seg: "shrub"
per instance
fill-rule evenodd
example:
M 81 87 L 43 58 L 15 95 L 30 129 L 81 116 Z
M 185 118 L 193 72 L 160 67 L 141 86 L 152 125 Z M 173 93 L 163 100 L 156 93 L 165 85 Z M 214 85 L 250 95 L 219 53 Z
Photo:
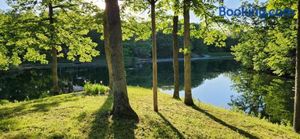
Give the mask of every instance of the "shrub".
M 106 86 L 101 84 L 96 84 L 86 83 L 84 86 L 84 90 L 87 95 L 103 95 L 109 92 L 109 87 Z
M 9 101 L 5 99 L 0 99 L 0 105 L 3 105 L 9 103 Z

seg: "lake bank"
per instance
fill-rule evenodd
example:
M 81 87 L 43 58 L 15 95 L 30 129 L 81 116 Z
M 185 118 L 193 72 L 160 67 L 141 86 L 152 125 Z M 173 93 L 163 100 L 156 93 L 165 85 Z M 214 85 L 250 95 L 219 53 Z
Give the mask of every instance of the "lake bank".
M 58 63 L 58 67 L 62 68 L 71 67 L 90 67 L 95 66 L 106 67 L 107 65 L 105 60 L 106 59 L 102 57 L 96 59 L 91 62 L 82 63 L 78 62 L 60 62 Z M 210 60 L 227 59 L 231 59 L 235 58 L 231 55 L 227 54 L 216 55 L 210 54 L 212 55 L 205 54 L 207 55 L 200 56 L 196 56 L 191 58 L 191 61 L 204 60 Z M 51 68 L 51 64 L 23 64 L 17 69 L 31 69 L 35 68 L 36 69 L 47 69 Z M 142 59 L 144 58 L 131 57 L 133 58 L 129 58 L 130 63 L 128 64 L 135 64 L 152 63 L 152 59 L 150 58 Z M 167 62 L 171 62 L 174 60 L 171 58 L 158 58 L 157 61 L 159 63 Z M 183 62 L 184 60 L 184 58 L 179 58 L 178 61 Z M 133 63 L 131 62 L 134 61 Z
M 231 56 L 215 56 L 205 55 L 201 57 L 193 57 L 192 56 L 191 61 L 202 60 L 211 60 L 226 59 L 232 59 L 235 57 Z M 174 60 L 171 58 L 159 58 L 161 59 L 157 59 L 158 64 L 159 63 L 167 62 L 171 62 Z M 152 59 L 139 59 L 137 60 L 141 63 L 152 63 Z M 178 61 L 184 61 L 184 58 L 178 58 Z
M 292 128 L 271 123 L 265 120 L 254 117 L 248 116 L 244 114 L 223 109 L 197 102 L 195 107 L 189 107 L 184 105 L 182 101 L 172 99 L 170 95 L 159 93 L 159 114 L 152 110 L 152 90 L 138 87 L 128 87 L 130 102 L 133 108 L 138 114 L 140 119 L 140 123 L 135 123 L 129 120 L 113 121 L 110 117 L 109 112 L 112 106 L 112 98 L 108 96 L 84 96 L 77 93 L 60 95 L 41 99 L 16 103 L 11 103 L 0 106 L 0 138 L 35 138 L 33 137 L 45 138 L 119 138 L 125 136 L 129 138 L 289 138 L 293 139 L 300 138 L 300 136 L 292 131 Z

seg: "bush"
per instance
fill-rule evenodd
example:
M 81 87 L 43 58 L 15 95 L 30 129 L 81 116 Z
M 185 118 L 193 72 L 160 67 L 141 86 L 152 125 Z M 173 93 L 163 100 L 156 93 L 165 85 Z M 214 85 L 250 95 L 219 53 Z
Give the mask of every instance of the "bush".
M 110 89 L 108 89 L 110 88 L 101 84 L 96 84 L 86 83 L 84 86 L 84 90 L 87 95 L 103 95 L 109 92 Z
M 9 101 L 5 99 L 0 99 L 0 105 L 3 105 L 9 103 Z

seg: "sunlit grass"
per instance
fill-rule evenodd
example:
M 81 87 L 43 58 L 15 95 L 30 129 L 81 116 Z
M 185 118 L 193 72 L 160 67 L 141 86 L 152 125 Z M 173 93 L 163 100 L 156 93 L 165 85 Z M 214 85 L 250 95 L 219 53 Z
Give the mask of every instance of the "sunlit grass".
M 129 87 L 129 95 L 131 104 L 134 110 L 138 113 L 140 120 L 137 124 L 132 121 L 113 121 L 110 117 L 109 112 L 112 106 L 112 96 L 87 96 L 79 94 L 68 94 L 45 98 L 31 101 L 5 104 L 0 107 L 0 138 L 94 138 L 150 138 L 248 138 L 300 138 L 300 136 L 293 132 L 291 127 L 287 127 L 270 123 L 264 120 L 244 115 L 245 114 L 230 111 L 200 103 L 196 103 L 196 107 L 188 107 L 184 105 L 182 101 L 173 99 L 168 95 L 159 93 L 159 113 L 155 113 L 152 109 L 152 90 L 136 87 Z

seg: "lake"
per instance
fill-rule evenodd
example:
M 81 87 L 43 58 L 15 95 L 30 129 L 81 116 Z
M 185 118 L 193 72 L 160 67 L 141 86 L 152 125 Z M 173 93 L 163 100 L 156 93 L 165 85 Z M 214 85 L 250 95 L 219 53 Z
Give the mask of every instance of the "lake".
M 243 69 L 238 63 L 233 60 L 227 59 L 218 59 L 214 60 L 198 60 L 192 61 L 192 90 L 193 98 L 202 102 L 219 107 L 245 112 L 252 115 L 267 118 L 272 122 L 288 124 L 292 121 L 293 111 L 293 88 L 294 80 L 283 78 L 267 74 L 251 72 Z M 0 73 L 0 99 L 7 99 L 11 101 L 17 100 L 19 101 L 38 98 L 50 95 L 51 82 L 50 69 L 32 69 L 28 70 L 16 70 Z M 108 84 L 108 72 L 106 66 L 97 66 L 78 66 L 59 68 L 58 71 L 60 79 L 60 85 L 64 87 L 65 92 L 72 91 L 74 85 L 77 87 L 83 86 L 85 81 Z M 127 81 L 128 85 L 151 88 L 152 84 L 152 63 L 140 63 L 126 67 L 127 73 Z M 172 83 L 173 81 L 173 75 L 172 62 L 162 62 L 158 64 L 158 83 L 160 90 L 169 94 L 173 93 Z M 184 97 L 183 84 L 183 62 L 180 62 L 180 96 Z

